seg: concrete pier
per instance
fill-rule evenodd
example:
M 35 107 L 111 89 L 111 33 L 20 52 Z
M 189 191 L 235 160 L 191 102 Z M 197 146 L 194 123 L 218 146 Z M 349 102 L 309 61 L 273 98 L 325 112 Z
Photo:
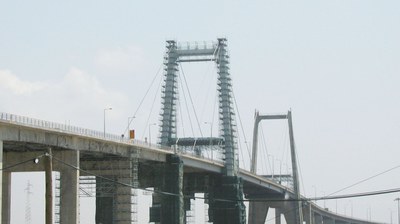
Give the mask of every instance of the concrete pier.
M 61 160 L 66 163 L 72 165 L 76 167 L 74 168 L 69 166 L 60 166 L 59 173 L 60 171 L 60 187 L 61 185 L 60 198 L 61 203 L 60 210 L 60 223 L 78 224 L 79 222 L 79 170 L 76 168 L 79 168 L 79 163 L 80 159 L 79 155 L 79 151 L 61 151 L 58 155 Z
M 1 218 L 2 216 L 2 224 L 10 224 L 10 219 L 11 219 L 10 215 L 11 209 L 10 210 L 11 202 L 11 172 L 3 171 L 2 178 L 2 203 L 1 207 L 3 208 L 2 211 Z
M 250 202 L 249 205 L 249 223 L 254 224 L 264 224 L 268 213 L 269 207 L 267 203 L 265 202 Z

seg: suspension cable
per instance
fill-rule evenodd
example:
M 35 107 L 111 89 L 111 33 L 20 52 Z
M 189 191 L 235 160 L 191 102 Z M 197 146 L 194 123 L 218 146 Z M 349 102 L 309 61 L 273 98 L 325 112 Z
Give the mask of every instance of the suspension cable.
M 150 129 L 150 125 L 149 124 L 151 116 L 155 103 L 156 99 L 157 99 L 158 93 L 161 87 L 163 79 L 161 78 L 155 94 L 153 100 L 150 110 L 150 113 L 149 111 L 148 115 L 145 125 L 146 128 L 144 129 Z M 142 139 L 144 138 L 145 132 L 143 132 Z M 151 140 L 152 139 L 149 139 L 149 143 Z
M 268 148 L 266 142 L 265 134 L 264 133 L 263 126 L 261 125 L 260 129 L 262 141 L 261 142 L 261 146 L 262 144 L 263 148 L 265 147 L 266 154 L 263 154 L 264 156 L 265 161 L 268 161 L 268 166 L 263 163 L 261 164 L 264 164 L 266 171 L 267 173 L 268 171 L 267 167 L 268 168 L 269 167 L 271 173 L 273 173 L 273 169 L 270 161 L 269 160 L 268 154 L 269 156 Z M 256 144 L 258 144 L 257 142 Z M 255 159 L 257 159 L 256 157 Z
M 182 79 L 180 75 L 181 74 L 179 71 L 179 80 L 180 78 L 181 82 L 179 82 L 181 86 L 182 90 L 182 94 L 184 98 L 185 102 L 186 109 L 188 116 L 191 129 L 192 133 L 192 136 L 196 135 L 194 133 L 194 128 L 192 122 L 191 116 L 189 110 L 188 103 L 187 105 L 187 100 L 185 92 L 185 89 L 182 83 Z
M 153 78 L 150 85 L 147 90 L 140 102 L 139 105 L 134 113 L 132 117 L 136 117 L 136 116 L 142 105 L 149 92 L 153 85 L 156 79 L 160 72 L 163 65 L 164 64 L 161 64 L 158 69 L 156 74 Z M 124 134 L 128 132 L 130 130 L 128 130 L 131 123 L 132 123 L 133 119 L 131 119 L 128 124 L 128 125 L 123 133 L 124 133 Z
M 199 121 L 194 105 L 190 92 L 186 79 L 181 63 L 179 63 L 184 80 L 188 93 L 191 104 L 195 117 L 200 133 L 201 137 L 203 137 L 203 136 L 200 125 Z
M 183 117 L 182 108 L 181 102 L 182 101 L 178 100 L 178 105 L 177 105 L 179 109 L 179 114 L 181 119 L 182 131 L 183 137 L 186 137 L 185 129 L 184 125 L 184 121 Z
M 237 112 L 237 114 L 239 121 L 242 133 L 243 133 L 243 136 L 246 143 L 247 141 L 247 139 L 245 133 L 244 128 L 240 114 L 240 112 L 238 108 L 238 106 L 234 92 L 232 87 L 231 87 L 233 99 L 234 99 L 235 108 Z M 247 150 L 249 158 L 251 158 L 251 154 L 249 148 L 247 144 L 244 144 L 247 146 L 245 147 Z
M 295 155 L 297 159 L 297 163 L 299 174 L 300 179 L 297 181 L 301 182 L 301 185 L 304 193 L 306 196 L 306 190 L 304 186 L 304 178 L 303 180 L 301 165 L 300 160 L 298 156 L 297 150 L 296 143 L 294 143 L 295 145 Z M 292 167 L 292 171 L 293 173 L 293 169 Z
M 396 166 L 381 172 L 372 176 L 361 180 L 355 183 L 343 188 L 332 193 L 327 196 L 331 196 L 348 189 L 357 185 L 365 182 L 379 176 L 389 172 L 396 169 L 400 168 L 400 165 L 398 165 Z

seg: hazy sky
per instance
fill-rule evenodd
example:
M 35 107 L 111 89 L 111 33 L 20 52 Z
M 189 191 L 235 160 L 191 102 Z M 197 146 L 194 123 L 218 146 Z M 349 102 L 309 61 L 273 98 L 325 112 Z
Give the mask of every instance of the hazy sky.
M 122 134 L 126 128 L 128 117 L 134 114 L 163 61 L 166 40 L 173 39 L 180 41 L 212 41 L 219 37 L 227 37 L 231 60 L 231 72 L 234 91 L 247 142 L 251 142 L 254 110 L 258 109 L 262 113 L 285 112 L 292 107 L 296 142 L 301 169 L 302 193 L 309 197 L 329 194 L 400 164 L 400 104 L 400 1 L 388 0 L 274 1 L 146 1 L 142 3 L 135 1 L 17 1 L 0 1 L 0 111 L 99 130 L 103 130 L 103 109 L 111 106 L 113 110 L 107 112 L 107 132 Z M 210 134 L 209 127 L 203 122 L 209 122 L 212 116 L 206 111 L 213 106 L 216 84 L 215 66 L 204 64 L 182 64 L 195 103 L 203 134 Z M 337 201 L 337 212 L 349 215 L 352 206 L 354 216 L 365 219 L 370 212 L 373 221 L 390 222 L 391 211 L 396 222 L 397 204 L 393 201 L 400 193 L 359 199 Z M 274 173 L 288 162 L 286 145 L 280 142 L 286 132 L 285 123 L 262 124 L 268 150 L 260 153 L 271 162 L 259 161 L 259 173 L 272 172 L 272 158 L 274 158 Z M 159 122 L 159 75 L 132 124 L 139 138 L 148 137 L 148 124 Z M 339 193 L 343 194 L 388 189 L 400 187 L 399 168 Z M 248 169 L 249 163 L 248 152 L 242 139 L 241 166 Z M 335 212 L 336 201 L 327 201 L 325 205 Z M 152 141 L 156 141 L 157 129 L 154 125 L 151 129 Z M 217 134 L 216 123 L 212 133 Z M 154 100 L 154 109 L 150 110 Z

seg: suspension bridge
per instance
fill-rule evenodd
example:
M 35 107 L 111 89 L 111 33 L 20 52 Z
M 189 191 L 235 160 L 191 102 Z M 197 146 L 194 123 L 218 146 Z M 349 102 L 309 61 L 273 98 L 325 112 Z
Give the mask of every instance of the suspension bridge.
M 50 204 L 46 217 L 52 223 L 62 223 L 75 224 L 79 223 L 79 201 L 81 197 L 95 197 L 95 224 L 125 224 L 138 223 L 138 207 L 142 205 L 137 200 L 139 190 L 146 192 L 152 197 L 148 221 L 152 223 L 174 224 L 197 223 L 192 213 L 194 201 L 201 192 L 203 201 L 208 205 L 206 223 L 260 224 L 265 222 L 269 210 L 273 208 L 275 213 L 273 222 L 294 224 L 303 223 L 312 224 L 329 223 L 342 224 L 379 223 L 336 214 L 319 206 L 300 194 L 300 190 L 291 110 L 284 114 L 264 115 L 256 113 L 253 137 L 252 159 L 250 170 L 241 169 L 239 165 L 237 128 L 226 38 L 221 38 L 209 44 L 184 44 L 174 41 L 167 41 L 164 59 L 164 82 L 162 88 L 162 99 L 159 140 L 156 144 L 136 139 L 131 136 L 114 135 L 103 132 L 6 113 L 0 113 L 0 130 L 1 198 L 1 219 L 3 224 L 10 224 L 11 184 L 11 173 L 16 172 L 44 171 L 51 176 L 52 171 L 57 172 L 54 196 L 55 200 L 53 211 Z M 179 65 L 188 62 L 210 62 L 216 65 L 218 77 L 217 81 L 219 122 L 219 137 L 183 137 L 178 135 L 177 126 L 178 103 Z M 292 174 L 269 176 L 257 174 L 258 142 L 258 125 L 263 120 L 276 120 L 278 119 L 287 121 L 290 146 L 291 164 Z

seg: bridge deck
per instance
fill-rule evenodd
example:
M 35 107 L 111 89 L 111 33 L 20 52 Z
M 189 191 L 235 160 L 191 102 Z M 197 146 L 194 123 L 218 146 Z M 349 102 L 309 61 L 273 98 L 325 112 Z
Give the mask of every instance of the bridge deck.
M 97 131 L 40 120 L 8 114 L 0 113 L 0 139 L 3 143 L 3 153 L 16 152 L 29 154 L 18 159 L 23 159 L 35 154 L 40 154 L 48 146 L 63 149 L 80 151 L 83 156 L 110 155 L 124 157 L 128 157 L 130 149 L 134 149 L 139 151 L 140 161 L 165 162 L 167 154 L 177 154 L 181 157 L 184 164 L 185 172 L 205 172 L 217 174 L 221 174 L 224 166 L 222 162 L 213 160 L 193 154 L 185 154 L 177 151 L 171 148 L 161 147 L 136 140 L 125 139 L 120 136 L 107 134 Z M 245 196 L 261 199 L 290 199 L 294 198 L 294 191 L 267 178 L 253 174 L 248 171 L 241 169 L 238 174 L 243 180 L 243 185 Z M 342 216 L 326 210 L 314 204 L 311 204 L 314 214 L 326 217 L 347 223 L 377 223 Z M 3 168 L 13 164 L 5 159 Z M 17 168 L 13 171 L 20 171 Z

